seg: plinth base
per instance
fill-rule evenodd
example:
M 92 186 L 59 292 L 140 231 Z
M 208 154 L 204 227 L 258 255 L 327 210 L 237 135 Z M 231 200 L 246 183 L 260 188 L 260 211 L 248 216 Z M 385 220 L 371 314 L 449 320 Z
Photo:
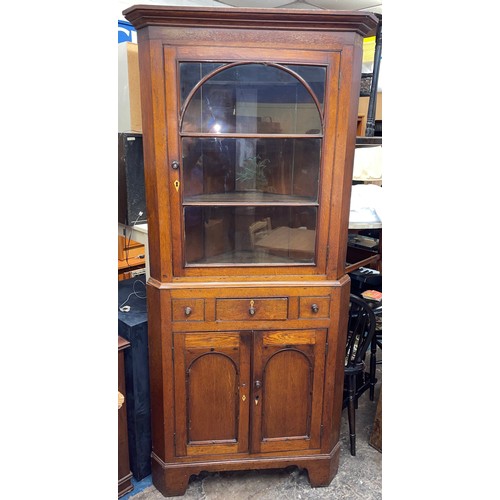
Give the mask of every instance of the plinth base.
M 200 474 L 202 471 L 213 472 L 242 470 L 277 469 L 295 466 L 307 470 L 311 487 L 327 487 L 338 472 L 340 449 L 339 443 L 329 455 L 319 455 L 287 457 L 260 458 L 248 458 L 248 459 L 182 463 L 165 463 L 153 453 L 152 458 L 152 478 L 154 486 L 166 497 L 185 495 L 191 476 Z

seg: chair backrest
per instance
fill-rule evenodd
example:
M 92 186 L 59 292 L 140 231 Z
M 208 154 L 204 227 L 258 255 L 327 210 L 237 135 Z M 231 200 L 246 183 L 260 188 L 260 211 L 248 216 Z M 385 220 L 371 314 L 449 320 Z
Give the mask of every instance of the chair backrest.
M 249 226 L 249 231 L 251 246 L 251 248 L 254 248 L 256 242 L 262 237 L 270 232 L 272 228 L 271 225 L 271 221 L 270 217 L 265 218 L 265 219 L 257 221 L 253 223 Z
M 372 310 L 365 300 L 351 293 L 350 298 L 350 302 L 346 350 L 345 366 L 351 368 L 362 366 L 365 355 L 375 333 L 376 319 Z

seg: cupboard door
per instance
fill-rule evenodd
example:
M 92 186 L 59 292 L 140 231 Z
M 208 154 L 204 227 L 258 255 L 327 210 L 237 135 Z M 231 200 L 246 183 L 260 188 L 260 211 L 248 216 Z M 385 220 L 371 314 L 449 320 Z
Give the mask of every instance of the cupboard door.
M 232 47 L 197 47 L 196 53 L 189 47 L 164 48 L 166 109 L 168 124 L 168 178 L 170 209 L 168 216 L 172 223 L 172 270 L 175 276 L 196 276 L 239 275 L 242 267 L 251 268 L 252 274 L 297 274 L 321 274 L 325 272 L 332 176 L 333 153 L 337 136 L 337 108 L 340 71 L 340 53 L 317 50 L 284 51 L 271 48 L 239 48 L 236 55 Z M 335 141 L 325 146 L 326 137 Z
M 184 265 L 194 267 L 234 264 L 270 265 L 279 264 L 297 264 L 312 265 L 316 263 L 316 234 L 318 209 L 319 175 L 323 134 L 323 107 L 326 79 L 326 66 L 279 64 L 261 59 L 262 53 L 248 52 L 257 58 L 256 62 L 211 63 L 194 61 L 179 62 L 180 87 L 184 90 L 180 118 L 180 131 L 182 155 L 182 197 L 185 241 L 184 249 L 198 248 L 199 252 L 186 252 Z
M 303 330 L 301 331 L 277 331 L 255 332 L 254 343 L 254 360 L 252 402 L 253 419 L 252 432 L 252 452 L 268 452 L 313 449 L 320 448 L 325 358 L 326 330 Z
M 237 332 L 225 332 L 223 333 L 180 333 L 174 335 L 175 397 L 176 413 L 176 426 L 175 447 L 177 456 L 248 452 L 248 435 L 250 355 L 248 334 L 241 334 Z

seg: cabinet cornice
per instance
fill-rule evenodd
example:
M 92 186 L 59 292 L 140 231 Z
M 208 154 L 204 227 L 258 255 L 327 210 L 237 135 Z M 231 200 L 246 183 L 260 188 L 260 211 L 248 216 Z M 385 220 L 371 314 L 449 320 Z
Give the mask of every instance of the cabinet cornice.
M 378 20 L 373 13 L 357 11 L 307 10 L 282 9 L 222 8 L 182 7 L 149 5 L 135 5 L 123 11 L 125 18 L 137 29 L 149 26 L 182 26 L 219 28 L 223 27 L 243 29 L 284 30 L 337 31 L 355 32 L 364 37 L 374 35 Z

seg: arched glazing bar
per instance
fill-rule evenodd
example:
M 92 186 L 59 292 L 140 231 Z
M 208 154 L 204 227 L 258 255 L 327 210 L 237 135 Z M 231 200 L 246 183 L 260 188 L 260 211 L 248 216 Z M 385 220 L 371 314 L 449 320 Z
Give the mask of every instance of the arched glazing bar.
M 186 69 L 196 69 L 196 63 L 181 63 L 181 86 L 186 95 L 183 102 L 180 117 L 181 135 L 242 135 L 247 137 L 265 135 L 312 135 L 321 136 L 323 128 L 323 106 L 326 68 L 321 66 L 312 66 L 286 65 L 269 62 L 242 62 L 226 64 L 216 67 L 200 78 L 192 74 L 183 81 L 183 76 L 189 73 Z

